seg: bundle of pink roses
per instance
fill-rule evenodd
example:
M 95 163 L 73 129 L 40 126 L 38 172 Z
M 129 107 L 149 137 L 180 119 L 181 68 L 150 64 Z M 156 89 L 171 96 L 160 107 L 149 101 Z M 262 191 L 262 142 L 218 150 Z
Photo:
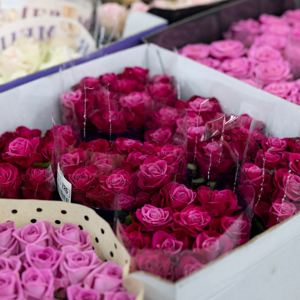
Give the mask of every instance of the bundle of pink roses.
M 281 17 L 270 15 L 261 15 L 258 21 L 253 19 L 243 20 L 233 24 L 229 30 L 225 35 L 226 40 L 218 41 L 214 42 L 209 45 L 201 44 L 188 45 L 181 49 L 180 53 L 185 56 L 246 82 L 285 99 L 296 104 L 300 104 L 300 85 L 298 79 L 300 75 L 300 62 L 299 58 L 300 50 L 300 10 L 288 11 Z
M 0 224 L 0 299 L 31 300 L 52 300 L 57 299 L 80 300 L 135 300 L 134 296 L 127 292 L 123 285 L 123 269 L 114 262 L 104 262 L 99 259 L 93 249 L 89 234 L 75 225 L 65 224 L 59 227 L 53 227 L 50 223 L 41 221 L 18 228 L 17 229 L 12 221 Z

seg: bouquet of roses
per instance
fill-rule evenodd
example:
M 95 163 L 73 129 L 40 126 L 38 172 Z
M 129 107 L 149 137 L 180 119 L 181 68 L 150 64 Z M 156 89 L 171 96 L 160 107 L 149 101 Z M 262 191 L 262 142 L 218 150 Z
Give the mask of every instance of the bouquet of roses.
M 123 269 L 114 262 L 104 262 L 99 259 L 93 249 L 89 234 L 85 231 L 72 224 L 65 224 L 56 228 L 47 222 L 41 221 L 18 228 L 17 229 L 12 221 L 0 224 L 0 280 L 1 284 L 0 299 L 36 300 L 40 299 L 51 300 L 57 299 L 80 300 L 88 299 L 97 300 L 111 300 L 115 299 L 132 300 L 136 298 L 125 290 L 123 283 Z
M 288 11 L 281 17 L 270 15 L 261 15 L 258 21 L 253 19 L 243 20 L 233 24 L 229 30 L 225 35 L 226 40 L 218 41 L 214 42 L 209 45 L 201 44 L 188 45 L 180 50 L 181 54 L 222 72 L 283 98 L 296 104 L 300 104 L 300 87 L 298 79 L 300 75 L 300 62 L 299 58 L 300 48 L 300 10 Z

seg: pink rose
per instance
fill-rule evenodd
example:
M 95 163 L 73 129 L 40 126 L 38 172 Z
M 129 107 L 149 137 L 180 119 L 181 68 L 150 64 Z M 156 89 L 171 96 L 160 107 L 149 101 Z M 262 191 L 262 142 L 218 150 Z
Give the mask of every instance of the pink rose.
M 269 62 L 259 64 L 253 68 L 253 77 L 257 82 L 263 86 L 265 86 L 271 83 L 275 82 L 279 82 L 287 80 L 291 77 L 290 68 L 289 64 L 285 61 L 279 60 L 275 61 Z
M 25 253 L 26 260 L 25 265 L 39 269 L 51 269 L 52 272 L 56 272 L 56 271 L 62 260 L 62 252 L 58 251 L 51 247 L 47 247 L 39 246 L 35 244 L 30 244 L 26 246 Z
M 7 222 L 0 224 L 0 252 L 1 256 L 6 257 L 10 257 L 11 255 L 15 255 L 19 253 L 19 247 L 18 242 L 14 236 L 13 234 L 16 228 L 14 222 L 10 221 L 7 221 Z
M 0 273 L 4 271 L 13 271 L 18 273 L 20 271 L 22 263 L 21 262 L 19 258 L 15 256 L 8 257 L 2 256 L 0 258 Z
M 124 193 L 128 191 L 131 180 L 131 174 L 126 171 L 122 169 L 117 170 L 113 171 L 111 175 L 107 177 L 106 181 L 105 182 L 105 186 L 104 188 L 114 193 Z
M 127 292 L 121 291 L 119 292 L 105 292 L 103 295 L 103 300 L 135 300 L 135 296 Z
M 296 26 L 295 27 L 300 25 L 300 10 L 298 9 L 294 9 L 296 10 L 289 10 L 284 13 L 283 18 L 284 20 L 292 26 Z
M 269 25 L 270 24 L 266 25 L 266 24 L 261 26 L 262 33 L 267 34 L 274 34 L 280 36 L 288 36 L 290 32 L 291 28 L 286 24 L 277 23 L 279 24 L 277 24 L 276 23 Z
M 248 241 L 249 240 L 250 228 L 250 224 L 249 219 L 245 216 L 241 214 L 242 215 L 232 217 L 228 216 L 226 216 L 222 217 L 221 222 L 221 227 L 222 231 L 230 237 L 235 245 L 240 245 Z
M 199 233 L 205 229 L 209 224 L 211 220 L 211 218 L 208 212 L 207 212 L 202 208 L 193 205 L 189 205 L 180 212 L 176 212 L 173 214 L 174 222 L 178 225 L 185 229 L 188 232 L 193 235 Z
M 205 186 L 200 186 L 197 191 L 198 199 L 204 208 L 208 211 L 210 215 L 215 217 L 218 216 L 230 215 L 234 212 L 238 210 L 238 203 L 236 195 L 230 190 L 213 191 L 209 189 L 209 188 Z
M 139 270 L 159 276 L 163 278 L 170 279 L 174 278 L 173 277 L 172 263 L 169 254 L 162 253 L 164 251 L 143 249 L 143 250 L 139 251 L 137 255 L 134 258 L 134 264 L 137 271 Z
M 108 262 L 103 264 L 90 273 L 84 280 L 84 287 L 93 289 L 99 293 L 112 292 L 116 292 L 121 290 L 122 284 L 122 268 L 117 264 L 112 262 Z
M 39 161 L 40 157 L 37 151 L 38 151 L 38 147 L 40 142 L 40 138 L 36 137 L 31 139 L 21 138 L 23 137 L 18 137 L 9 143 L 6 150 L 2 155 L 3 159 L 8 162 L 12 163 L 24 168 L 28 168 L 30 166 L 35 162 Z
M 26 225 L 21 228 L 16 229 L 13 234 L 14 236 L 19 242 L 21 249 L 24 250 L 27 245 L 32 244 L 40 246 L 48 246 L 52 245 L 52 237 L 51 239 L 52 226 L 50 223 L 43 221 L 38 221 L 37 223 L 31 224 Z
M 166 199 L 168 204 L 171 207 L 177 210 L 180 210 L 193 203 L 196 197 L 196 193 L 186 187 L 185 185 L 172 182 L 163 188 L 164 196 L 164 197 L 168 198 Z
M 160 145 L 164 145 L 169 143 L 171 142 L 173 133 L 171 129 L 169 128 L 160 128 L 156 130 L 151 130 L 146 132 L 145 135 L 146 141 L 148 141 L 152 143 Z
M 255 63 L 262 63 L 275 61 L 280 60 L 284 59 L 283 58 L 280 52 L 272 47 L 270 46 L 262 45 L 264 46 L 257 47 L 253 47 L 249 49 L 248 55 L 249 59 L 253 61 Z
M 262 24 L 266 25 L 270 25 L 277 24 L 285 25 L 286 23 L 282 18 L 274 15 L 267 14 L 263 14 L 259 17 L 259 20 Z
M 100 295 L 94 290 L 87 288 L 83 288 L 79 285 L 73 285 L 67 288 L 67 296 L 68 300 L 100 300 Z
M 236 78 L 240 79 L 244 79 L 249 77 L 250 75 L 251 64 L 249 60 L 250 59 L 244 58 L 240 58 L 228 59 L 223 62 L 220 69 L 225 73 Z
M 279 97 L 286 99 L 293 93 L 293 91 L 295 88 L 294 84 L 290 82 L 277 82 L 267 85 L 264 89 L 264 90 Z
M 287 36 L 280 36 L 275 34 L 265 33 L 256 38 L 252 46 L 252 47 L 269 46 L 273 48 L 281 51 L 286 47 L 287 43 Z
M 0 272 L 0 300 L 24 300 L 24 297 L 22 287 L 21 287 L 19 275 L 15 272 L 11 271 L 2 271 L 4 272 Z
M 86 276 L 96 268 L 99 267 L 101 262 L 93 250 L 86 251 L 82 251 L 76 248 L 70 247 L 64 247 L 63 250 L 64 257 L 60 265 L 60 272 L 62 273 L 63 279 L 67 281 L 70 285 L 80 283 L 84 280 Z
M 182 254 L 178 263 L 178 264 L 175 269 L 175 279 L 177 280 L 190 275 L 195 272 L 200 270 L 203 266 L 203 265 L 196 257 L 196 255 L 188 252 Z
M 150 157 L 150 158 L 146 159 L 142 165 L 141 164 L 140 169 L 137 174 L 138 178 L 138 185 L 141 189 L 146 190 L 152 190 L 155 188 L 159 188 L 165 184 L 168 180 L 169 179 L 168 170 L 168 165 L 166 161 Z
M 242 81 L 248 84 L 257 88 L 262 88 L 260 84 L 251 79 L 243 79 Z
M 22 274 L 22 284 L 24 292 L 26 299 L 36 300 L 40 299 L 47 300 L 54 300 L 54 280 L 53 275 L 51 271 L 47 269 L 31 268 L 27 268 Z
M 3 198 L 18 198 L 21 181 L 20 175 L 18 170 L 14 165 L 7 163 L 0 163 L 0 196 Z
M 196 60 L 200 60 L 208 57 L 209 56 L 210 48 L 208 45 L 204 44 L 190 44 L 192 45 L 187 45 L 180 50 L 180 54 L 189 58 Z
M 193 247 L 193 251 L 198 254 L 199 254 L 204 263 L 206 263 L 214 259 L 223 254 L 228 252 L 234 248 L 233 242 L 231 240 L 228 236 L 224 235 L 220 235 L 215 233 L 203 232 L 197 236 Z
M 157 231 L 153 234 L 152 243 L 152 248 L 155 249 L 159 249 L 171 254 L 176 254 L 180 252 L 182 250 L 183 246 L 183 242 L 179 240 L 176 239 L 173 235 L 163 231 Z
M 270 209 L 270 213 L 268 223 L 268 227 L 270 227 L 279 223 L 287 219 L 296 214 L 297 210 L 295 204 L 285 201 L 279 199 L 274 201 Z
M 89 233 L 83 230 L 80 230 L 77 225 L 71 224 L 65 224 L 54 230 L 53 238 L 54 242 L 55 243 L 57 248 L 60 249 L 65 246 L 73 246 L 83 251 L 86 250 L 91 250 L 92 248 L 92 244 L 90 238 Z
M 292 29 L 288 39 L 288 42 L 285 51 L 285 57 L 291 66 L 292 72 L 295 78 L 299 78 L 300 74 L 300 61 L 299 57 L 300 49 L 299 51 L 300 39 L 300 30 L 299 26 Z
M 246 51 L 243 44 L 241 42 L 234 40 L 224 40 L 222 41 L 217 41 L 212 43 L 211 46 L 211 55 L 215 58 L 221 59 L 232 58 L 236 58 L 240 57 L 244 55 Z
M 248 47 L 252 44 L 254 40 L 260 33 L 260 24 L 256 21 L 252 19 L 247 19 L 249 20 L 242 20 L 237 22 L 232 25 L 228 33 L 227 34 L 227 38 L 235 40 L 239 40 L 241 42 L 247 47 Z
M 208 58 L 203 58 L 205 59 L 198 60 L 198 62 L 206 66 L 214 69 L 218 69 L 221 63 L 218 59 Z
M 140 222 L 144 225 L 147 230 L 151 230 L 156 228 L 160 228 L 164 227 L 170 223 L 172 219 L 172 214 L 170 209 L 168 208 L 159 208 L 152 205 L 147 204 L 142 207 L 142 208 L 137 210 L 136 212 L 136 216 Z

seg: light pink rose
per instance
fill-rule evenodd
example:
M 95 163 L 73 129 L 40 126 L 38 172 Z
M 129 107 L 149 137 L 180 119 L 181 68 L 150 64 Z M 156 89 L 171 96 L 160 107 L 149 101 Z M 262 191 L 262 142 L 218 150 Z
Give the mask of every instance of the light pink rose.
M 170 208 L 159 208 L 152 205 L 147 204 L 142 207 L 142 208 L 137 210 L 136 212 L 136 216 L 140 222 L 144 225 L 147 230 L 151 230 L 156 228 L 160 228 L 164 227 L 171 222 L 172 218 L 172 214 Z
M 11 255 L 15 255 L 19 253 L 19 246 L 18 241 L 13 234 L 15 230 L 15 226 L 14 222 L 10 221 L 7 221 L 7 222 L 0 224 L 0 255 L 4 257 L 10 257 Z
M 259 64 L 253 68 L 253 79 L 263 86 L 265 86 L 271 83 L 284 81 L 289 79 L 291 78 L 290 67 L 288 63 L 284 61 L 278 60 L 280 61 L 275 61 L 263 63 Z
M 200 60 L 208 57 L 210 52 L 210 48 L 208 45 L 204 44 L 192 44 L 184 47 L 179 51 L 181 55 L 182 55 L 195 60 Z
M 67 288 L 67 296 L 68 300 L 100 300 L 100 296 L 97 291 L 87 288 L 83 288 L 79 285 L 73 285 Z
M 245 58 L 236 58 L 234 59 L 228 59 L 223 62 L 220 68 L 223 72 L 229 75 L 239 79 L 243 79 L 248 78 L 250 77 L 251 63 L 249 59 Z
M 54 278 L 51 270 L 47 269 L 41 269 L 32 267 L 25 270 L 22 274 L 22 284 L 24 292 L 26 299 L 35 300 L 43 299 L 44 300 L 54 300 Z
M 40 269 L 51 269 L 53 273 L 54 272 L 56 271 L 62 259 L 62 252 L 58 251 L 51 247 L 46 247 L 40 246 L 33 244 L 29 245 L 27 245 L 25 251 L 26 263 L 24 263 L 28 266 L 33 267 Z
M 255 63 L 262 63 L 275 61 L 283 59 L 281 53 L 277 50 L 273 48 L 270 46 L 262 46 L 258 47 L 253 47 L 249 50 L 248 55 L 249 59 L 253 61 Z
M 19 258 L 15 256 L 11 256 L 7 258 L 8 257 L 1 256 L 0 259 L 0 272 L 5 271 L 10 271 L 19 272 L 21 268 L 21 262 Z
M 240 57 L 244 55 L 246 51 L 244 46 L 241 42 L 233 40 L 225 40 L 223 41 L 217 41 L 212 43 L 211 46 L 211 55 L 215 58 L 221 59 L 232 58 L 236 58 Z
M 2 271 L 4 272 L 0 272 L 0 300 L 24 300 L 23 290 L 22 289 L 19 276 L 17 272 L 11 271 Z
M 52 237 L 51 239 L 52 225 L 48 222 L 42 221 L 38 221 L 37 223 L 25 225 L 24 227 L 16 229 L 14 233 L 15 238 L 19 241 L 21 249 L 24 250 L 27 245 L 32 244 L 42 246 L 48 246 L 52 245 Z
M 92 248 L 92 244 L 90 238 L 89 233 L 83 230 L 80 230 L 79 227 L 73 224 L 65 224 L 54 230 L 53 239 L 58 249 L 60 249 L 64 246 L 74 246 L 81 250 L 91 250 Z

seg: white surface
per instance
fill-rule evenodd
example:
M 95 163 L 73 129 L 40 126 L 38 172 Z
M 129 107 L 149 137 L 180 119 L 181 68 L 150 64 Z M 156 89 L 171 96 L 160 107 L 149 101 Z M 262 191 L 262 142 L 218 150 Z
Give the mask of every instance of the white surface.
M 143 45 L 95 60 L 51 76 L 33 82 L 9 91 L 0 95 L 0 132 L 7 130 L 14 130 L 17 125 L 24 125 L 46 129 L 52 126 L 52 115 L 55 120 L 59 119 L 58 99 L 61 92 L 66 90 L 85 76 L 95 76 L 107 72 L 118 72 L 127 66 L 142 66 L 150 68 L 152 74 L 159 74 L 165 70 L 168 74 L 176 76 L 180 84 L 183 98 L 198 94 L 204 96 L 214 96 L 218 98 L 226 112 L 233 113 L 249 112 L 256 118 L 265 121 L 272 134 L 279 136 L 300 136 L 300 107 L 278 98 L 185 58 L 152 45 L 150 46 Z M 146 288 L 146 299 L 151 300 L 286 300 L 300 300 L 300 287 L 299 283 L 300 271 L 300 217 L 296 216 L 287 222 L 265 233 L 258 238 L 237 249 L 225 257 L 218 260 L 199 272 L 173 285 L 142 273 L 136 273 L 135 277 L 144 281 Z M 159 52 L 164 66 L 160 65 Z
M 163 18 L 147 13 L 143 12 L 130 12 L 128 16 L 127 17 L 123 33 L 123 38 L 125 38 L 139 33 L 150 29 L 161 25 L 167 24 L 167 20 Z

